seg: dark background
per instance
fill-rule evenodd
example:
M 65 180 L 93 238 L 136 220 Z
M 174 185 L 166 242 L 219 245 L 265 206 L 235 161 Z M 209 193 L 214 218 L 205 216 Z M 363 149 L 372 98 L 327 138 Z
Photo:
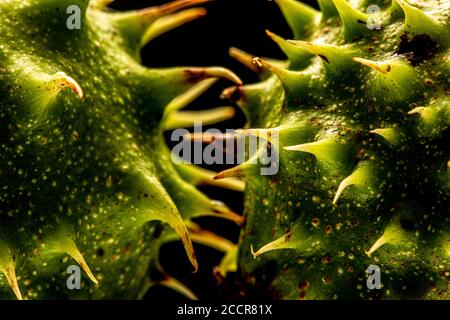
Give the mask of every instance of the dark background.
M 290 38 L 292 34 L 275 2 L 266 0 L 216 0 L 202 6 L 208 10 L 207 16 L 172 31 L 155 39 L 142 50 L 142 60 L 144 65 L 151 67 L 194 66 L 222 66 L 231 69 L 246 83 L 259 81 L 257 76 L 228 55 L 229 47 L 237 47 L 253 54 L 275 58 L 284 59 L 284 55 L 266 35 L 264 30 L 268 29 L 286 38 Z M 194 244 L 199 264 L 199 271 L 194 275 L 180 243 L 171 243 L 164 246 L 161 251 L 161 263 L 167 273 L 187 285 L 201 299 L 211 300 L 236 296 L 236 292 L 225 292 L 231 290 L 239 291 L 239 288 L 229 288 L 219 284 L 213 273 L 213 267 L 220 263 L 222 254 L 210 248 Z M 238 242 L 239 230 L 236 224 L 223 220 L 203 218 L 196 221 L 202 226 L 235 242 Z M 219 99 L 221 91 L 232 84 L 226 81 L 219 81 L 213 88 L 189 107 L 194 109 L 228 105 L 230 104 Z M 242 213 L 243 194 L 210 187 L 200 189 L 213 199 L 223 200 L 236 212 Z M 116 0 L 110 7 L 115 10 L 129 10 L 162 4 L 170 1 Z M 166 288 L 156 287 L 147 292 L 146 299 L 161 299 L 180 300 L 184 298 Z M 237 109 L 237 116 L 233 119 L 215 127 L 221 129 L 230 129 L 242 127 L 245 123 L 243 115 Z M 316 0 L 309 0 L 304 2 L 317 7 Z M 209 168 L 218 171 L 226 167 Z

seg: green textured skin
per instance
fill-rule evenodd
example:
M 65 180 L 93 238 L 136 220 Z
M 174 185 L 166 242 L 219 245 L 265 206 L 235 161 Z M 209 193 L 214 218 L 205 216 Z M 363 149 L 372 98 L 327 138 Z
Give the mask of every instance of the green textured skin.
M 147 69 L 139 61 L 139 42 L 143 32 L 141 22 L 118 22 L 127 14 L 106 12 L 81 0 L 9 0 L 0 2 L 0 186 L 0 299 L 15 298 L 5 275 L 15 269 L 19 288 L 25 299 L 72 298 L 139 298 L 149 286 L 148 270 L 158 267 L 158 253 L 161 243 L 178 239 L 173 229 L 181 236 L 191 261 L 196 269 L 196 261 L 184 222 L 192 216 L 210 212 L 213 206 L 208 198 L 180 177 L 170 159 L 170 151 L 164 142 L 162 121 L 165 105 L 203 79 L 212 78 L 206 69 L 183 68 Z M 73 243 L 77 246 L 100 284 L 96 285 L 83 275 L 82 290 L 67 290 L 67 266 L 76 264 Z M 48 76 L 64 71 L 80 85 L 84 93 L 83 100 L 70 90 L 63 90 L 54 84 L 67 86 L 66 82 L 48 82 Z M 74 4 L 80 5 L 83 14 L 81 30 L 68 30 L 66 8 Z M 183 7 L 204 1 L 181 1 Z
M 405 24 L 405 16 L 397 1 L 360 1 L 360 9 L 363 13 L 370 4 L 377 4 L 382 8 L 383 24 L 382 30 L 369 30 L 365 25 L 348 28 L 346 33 L 333 1 L 319 1 L 324 13 L 317 25 L 307 24 L 300 29 L 291 23 L 293 17 L 300 18 L 304 10 L 284 12 L 297 40 L 348 46 L 339 51 L 348 55 L 347 59 L 333 64 L 332 55 L 323 54 L 329 61 L 304 51 L 290 55 L 290 68 L 278 67 L 262 61 L 259 65 L 274 71 L 275 75 L 263 73 L 263 82 L 236 88 L 234 96 L 249 118 L 248 128 L 273 128 L 289 125 L 280 131 L 280 172 L 272 177 L 263 177 L 249 170 L 243 172 L 247 187 L 245 194 L 245 214 L 247 221 L 241 235 L 238 263 L 241 276 L 247 285 L 272 298 L 289 299 L 449 299 L 450 243 L 450 152 L 449 148 L 450 100 L 448 91 L 450 78 L 449 45 L 450 20 L 448 13 L 448 1 L 411 1 L 438 22 L 428 30 L 419 21 L 411 19 Z M 413 67 L 404 54 L 396 54 L 403 34 L 409 38 L 426 33 L 438 44 L 434 53 Z M 390 73 L 401 78 L 388 88 L 383 84 L 380 73 L 351 59 L 353 56 L 380 62 L 398 58 L 408 71 L 391 69 Z M 346 187 L 335 205 L 333 200 L 340 183 L 361 165 L 370 165 L 370 170 L 359 184 Z M 370 264 L 381 267 L 382 289 L 370 291 L 366 286 L 366 270 Z M 288 150 L 284 148 L 329 138 L 331 142 L 321 150 L 312 153 Z M 285 235 L 284 243 L 273 250 L 253 257 L 250 248 L 256 250 Z M 369 132 L 379 128 L 396 128 L 393 136 L 384 137 Z M 370 254 L 365 254 L 383 234 L 386 228 L 385 244 Z M 430 117 L 407 113 L 417 107 L 426 107 Z M 277 0 L 281 7 L 294 1 Z M 302 72 L 288 74 L 288 69 Z

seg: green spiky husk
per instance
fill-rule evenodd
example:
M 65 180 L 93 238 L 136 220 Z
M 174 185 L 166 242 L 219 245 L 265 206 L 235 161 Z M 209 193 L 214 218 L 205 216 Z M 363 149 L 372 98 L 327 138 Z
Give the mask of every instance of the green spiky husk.
M 324 13 L 295 6 L 296 1 L 278 0 L 279 4 L 297 40 L 307 41 L 296 46 L 283 40 L 276 41 L 289 58 L 289 63 L 256 59 L 257 70 L 265 69 L 275 74 L 262 73 L 262 83 L 230 89 L 223 94 L 237 101 L 249 118 L 248 128 L 268 129 L 279 134 L 280 172 L 275 176 L 263 177 L 246 167 L 236 171 L 247 183 L 245 194 L 245 214 L 247 221 L 241 235 L 238 263 L 241 277 L 246 285 L 276 299 L 449 299 L 450 239 L 449 193 L 450 189 L 450 151 L 448 147 L 450 117 L 449 74 L 448 3 L 444 1 L 410 1 L 433 19 L 433 23 L 411 14 L 410 6 L 400 1 L 361 1 L 358 13 L 352 12 L 339 1 L 319 1 Z M 382 30 L 370 30 L 359 19 L 371 3 L 382 7 Z M 366 269 L 371 265 L 378 265 L 381 270 L 382 289 L 368 290 Z M 384 63 L 382 71 L 354 60 L 354 56 Z M 308 42 L 340 46 L 336 52 L 329 48 L 319 52 L 308 46 Z M 403 49 L 415 41 L 427 49 L 421 56 L 416 52 L 422 48 Z M 249 57 L 241 59 L 244 63 L 250 61 Z M 340 185 L 342 193 L 336 195 Z
M 149 10 L 125 12 L 108 12 L 100 1 L 32 0 L 25 1 L 7 0 L 0 3 L 0 133 L 0 183 L 2 190 L 0 197 L 0 298 L 40 299 L 61 298 L 139 298 L 155 281 L 148 277 L 150 270 L 161 269 L 158 262 L 159 247 L 165 242 L 181 239 L 194 270 L 197 264 L 187 227 L 195 229 L 197 238 L 203 237 L 197 227 L 190 222 L 191 217 L 228 212 L 226 206 L 212 201 L 181 177 L 171 160 L 171 155 L 162 133 L 177 121 L 177 112 L 186 102 L 174 99 L 194 90 L 189 96 L 192 100 L 221 76 L 238 81 L 229 71 L 219 68 L 185 68 L 147 69 L 140 64 L 139 51 L 141 46 L 159 34 L 204 14 L 204 9 L 185 10 L 179 15 L 168 14 L 206 1 L 184 0 Z M 68 277 L 67 266 L 79 264 L 84 270 L 82 290 L 69 290 L 66 284 Z M 66 8 L 77 4 L 82 12 L 81 30 L 68 30 Z M 185 293 L 191 294 L 175 280 L 168 285 Z M 189 178 L 205 180 L 205 171 L 200 176 L 194 171 Z M 171 102 L 176 108 L 164 109 Z

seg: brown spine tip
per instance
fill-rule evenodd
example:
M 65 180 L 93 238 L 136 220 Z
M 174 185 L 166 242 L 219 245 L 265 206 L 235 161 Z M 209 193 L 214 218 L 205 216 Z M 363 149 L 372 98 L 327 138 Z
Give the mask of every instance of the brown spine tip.
M 231 71 L 225 68 L 217 67 L 212 67 L 210 68 L 190 68 L 185 71 L 187 81 L 191 83 L 196 83 L 202 80 L 216 77 L 221 78 L 227 79 L 239 85 L 243 85 L 242 80 L 235 74 Z

